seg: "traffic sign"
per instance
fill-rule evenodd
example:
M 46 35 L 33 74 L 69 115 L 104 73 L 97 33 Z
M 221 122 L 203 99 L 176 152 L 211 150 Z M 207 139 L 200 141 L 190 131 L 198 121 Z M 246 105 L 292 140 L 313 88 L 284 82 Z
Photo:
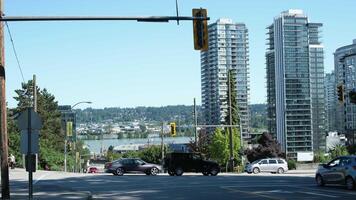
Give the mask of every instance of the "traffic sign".
M 31 130 L 40 130 L 42 127 L 42 121 L 39 115 L 32 109 L 34 108 L 29 108 L 24 111 L 23 110 L 18 118 L 18 126 L 20 130 L 28 130 L 29 127 L 31 127 Z M 30 125 L 28 118 L 31 117 L 31 123 Z M 30 111 L 27 110 L 30 109 Z M 30 117 L 29 115 L 30 112 Z
M 34 154 L 39 153 L 39 131 L 37 130 L 31 132 L 31 152 L 29 153 Z M 28 135 L 29 135 L 27 130 L 22 130 L 21 133 L 21 143 L 20 150 L 22 154 L 28 154 Z

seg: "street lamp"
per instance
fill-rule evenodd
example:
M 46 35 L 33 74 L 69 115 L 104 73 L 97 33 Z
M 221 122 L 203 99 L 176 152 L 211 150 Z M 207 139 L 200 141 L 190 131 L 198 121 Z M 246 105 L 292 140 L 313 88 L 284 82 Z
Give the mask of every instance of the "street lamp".
M 67 132 L 65 137 L 64 152 L 64 171 L 67 172 Z M 93 102 L 89 101 L 80 101 L 82 102 L 78 102 L 71 106 L 70 107 L 70 111 L 72 111 L 74 107 L 80 104 L 90 104 Z M 76 123 L 76 116 L 74 111 L 74 115 L 73 120 L 74 126 Z M 74 151 L 76 151 L 76 139 L 75 137 L 74 144 Z M 72 127 L 74 128 L 74 135 L 76 138 L 76 126 Z M 75 169 L 77 164 L 77 159 L 75 162 Z M 67 120 L 65 120 L 66 125 L 67 127 Z

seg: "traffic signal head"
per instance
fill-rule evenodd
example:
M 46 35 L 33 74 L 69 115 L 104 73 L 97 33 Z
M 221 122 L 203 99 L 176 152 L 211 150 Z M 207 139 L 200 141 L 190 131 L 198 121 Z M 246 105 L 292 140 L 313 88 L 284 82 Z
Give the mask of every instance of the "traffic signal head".
M 355 104 L 356 104 L 356 91 L 350 91 L 349 94 L 350 103 Z
M 176 136 L 176 123 L 172 122 L 171 124 L 170 122 L 170 130 L 171 136 Z
M 194 42 L 194 49 L 197 50 L 208 50 L 208 29 L 207 20 L 198 19 L 194 19 L 193 22 Z M 192 12 L 193 17 L 196 17 L 207 18 L 207 10 L 205 9 L 193 9 Z
M 340 84 L 342 85 L 338 85 L 337 87 L 337 91 L 338 99 L 340 102 L 344 102 L 344 85 Z

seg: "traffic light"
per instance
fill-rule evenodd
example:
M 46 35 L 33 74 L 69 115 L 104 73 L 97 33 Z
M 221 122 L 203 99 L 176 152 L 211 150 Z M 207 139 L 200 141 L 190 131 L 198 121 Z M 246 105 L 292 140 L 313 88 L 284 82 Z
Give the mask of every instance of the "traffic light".
M 337 91 L 338 99 L 340 102 L 344 102 L 344 85 L 340 84 L 342 85 L 338 85 L 337 87 Z
M 73 133 L 73 122 L 69 121 L 66 123 L 66 136 L 68 137 L 72 137 Z
M 350 103 L 355 104 L 356 104 L 356 91 L 350 91 L 349 94 Z
M 171 124 L 170 122 L 170 128 L 171 136 L 176 136 L 176 123 L 172 122 Z
M 193 22 L 194 42 L 194 49 L 197 50 L 201 50 L 205 51 L 208 50 L 208 29 L 207 20 L 202 20 L 194 19 Z M 193 9 L 192 12 L 193 17 L 200 17 L 207 18 L 207 10 L 205 9 L 200 9 L 202 8 L 198 9 Z

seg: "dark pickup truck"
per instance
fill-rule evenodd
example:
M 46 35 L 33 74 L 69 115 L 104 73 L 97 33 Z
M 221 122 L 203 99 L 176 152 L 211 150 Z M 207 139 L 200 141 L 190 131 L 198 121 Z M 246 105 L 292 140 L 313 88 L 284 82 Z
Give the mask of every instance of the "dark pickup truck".
M 175 176 L 180 176 L 185 172 L 199 172 L 204 173 L 202 174 L 206 176 L 210 175 L 215 176 L 220 172 L 220 168 L 217 162 L 209 161 L 203 159 L 201 154 L 199 153 L 168 153 L 165 158 L 164 161 L 163 167 L 165 171 L 168 171 L 169 175 L 172 176 L 177 175 Z

